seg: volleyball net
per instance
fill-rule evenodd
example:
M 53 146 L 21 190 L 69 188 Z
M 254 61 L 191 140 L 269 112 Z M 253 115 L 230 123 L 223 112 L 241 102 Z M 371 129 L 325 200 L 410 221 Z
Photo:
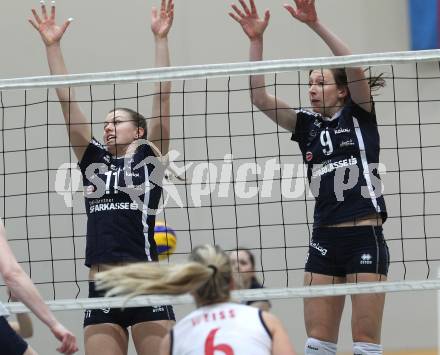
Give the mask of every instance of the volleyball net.
M 105 116 L 115 107 L 130 107 L 150 119 L 155 82 L 172 81 L 170 151 L 167 156 L 170 169 L 169 178 L 164 180 L 162 202 L 156 218 L 175 230 L 178 242 L 175 252 L 162 262 L 182 262 L 195 246 L 208 243 L 217 244 L 228 252 L 243 247 L 255 254 L 257 274 L 266 289 L 237 291 L 234 295 L 242 300 L 322 296 L 327 295 L 435 289 L 440 288 L 436 273 L 440 258 L 439 218 L 440 214 L 440 85 L 440 50 L 301 59 L 164 68 L 118 72 L 0 80 L 1 151 L 0 172 L 0 211 L 15 255 L 54 310 L 113 307 L 123 304 L 123 298 L 88 300 L 88 269 L 84 266 L 86 221 L 81 176 L 67 136 L 65 125 L 54 88 L 61 86 L 75 87 L 77 101 L 89 119 L 94 136 L 101 140 Z M 384 234 L 390 249 L 391 264 L 388 283 L 301 287 L 305 260 L 312 231 L 314 199 L 308 187 L 305 167 L 298 146 L 290 140 L 291 133 L 279 128 L 252 105 L 250 98 L 249 74 L 265 74 L 267 91 L 287 101 L 292 108 L 311 108 L 308 97 L 309 69 L 363 66 L 373 75 L 381 74 L 387 83 L 374 98 L 381 141 L 381 174 L 389 217 L 384 226 Z M 192 302 L 187 296 L 169 298 L 149 296 L 132 300 L 126 306 L 170 303 L 175 304 Z M 21 304 L 9 304 L 10 309 L 15 312 L 23 309 Z

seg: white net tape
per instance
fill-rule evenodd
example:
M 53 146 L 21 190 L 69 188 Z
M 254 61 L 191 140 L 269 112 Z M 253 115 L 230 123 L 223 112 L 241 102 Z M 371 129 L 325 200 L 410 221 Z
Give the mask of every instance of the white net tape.
M 431 62 L 440 60 L 440 50 L 428 50 L 424 51 L 416 51 L 381 53 L 355 55 L 334 57 L 323 57 L 303 59 L 276 60 L 255 62 L 228 63 L 179 67 L 172 67 L 137 70 L 79 74 L 8 79 L 0 80 L 0 90 L 6 90 L 40 88 L 51 88 L 65 86 L 74 86 L 108 84 L 116 84 L 134 82 L 154 82 L 172 80 L 179 80 L 203 78 L 203 79 L 228 76 L 240 76 L 252 74 L 277 73 L 311 69 L 319 67 L 333 68 L 337 67 L 364 66 L 374 66 L 386 64 L 399 64 L 415 62 Z
M 436 290 L 440 289 L 440 280 L 425 280 L 421 281 L 408 281 L 364 283 L 332 285 L 313 286 L 294 288 L 260 289 L 232 291 L 232 298 L 236 300 L 246 301 L 266 299 L 272 300 L 277 299 L 307 298 L 312 297 L 332 296 L 362 294 L 380 293 Z M 118 308 L 121 307 L 139 307 L 170 304 L 175 305 L 190 304 L 194 302 L 190 295 L 176 296 L 168 296 L 164 295 L 156 296 L 142 296 L 136 297 L 127 301 L 124 297 L 99 298 L 85 299 L 69 299 L 46 302 L 52 311 L 59 311 L 85 309 Z M 29 311 L 26 306 L 18 302 L 5 304 L 5 306 L 12 313 L 20 313 Z

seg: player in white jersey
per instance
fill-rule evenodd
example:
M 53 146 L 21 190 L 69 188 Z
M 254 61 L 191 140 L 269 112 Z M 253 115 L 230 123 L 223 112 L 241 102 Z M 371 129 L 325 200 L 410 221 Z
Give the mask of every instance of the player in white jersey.
M 53 334 L 60 342 L 59 352 L 65 354 L 72 354 L 78 350 L 76 342 L 75 336 L 62 325 L 54 316 L 42 299 L 38 291 L 28 276 L 23 270 L 17 261 L 8 244 L 6 237 L 6 232 L 0 219 L 0 273 L 11 292 L 16 298 L 26 304 L 40 320 L 47 325 Z M 5 318 L 10 315 L 8 311 L 0 302 L 0 353 L 11 355 L 35 355 L 37 354 L 11 327 Z
M 271 354 L 272 342 L 271 335 L 262 316 L 262 312 L 254 307 L 228 302 L 219 303 L 200 307 L 188 315 L 176 324 L 171 333 L 170 337 L 172 345 L 172 354 L 190 354 L 203 353 L 203 348 L 206 354 L 213 354 L 216 350 L 225 354 L 245 354 L 262 355 Z
M 98 288 L 109 289 L 106 295 L 127 295 L 131 297 L 141 294 L 182 294 L 190 292 L 194 298 L 198 308 L 176 324 L 162 343 L 160 355 L 250 355 L 294 355 L 295 351 L 282 324 L 274 315 L 250 306 L 235 304 L 230 301 L 230 292 L 233 287 L 232 267 L 229 256 L 224 253 L 218 246 L 204 245 L 195 248 L 192 252 L 187 263 L 172 265 L 162 265 L 150 263 L 142 263 L 119 267 L 96 275 L 96 281 Z

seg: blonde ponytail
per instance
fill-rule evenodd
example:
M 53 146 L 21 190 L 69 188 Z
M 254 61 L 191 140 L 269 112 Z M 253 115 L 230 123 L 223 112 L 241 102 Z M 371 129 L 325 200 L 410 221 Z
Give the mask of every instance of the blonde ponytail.
M 136 263 L 116 268 L 96 274 L 95 279 L 97 289 L 108 289 L 106 296 L 125 295 L 129 298 L 143 294 L 164 294 L 177 295 L 192 292 L 198 304 L 210 304 L 229 300 L 232 275 L 231 267 L 228 256 L 217 246 L 204 245 L 194 249 L 190 256 L 190 261 L 183 264 L 177 264 L 161 265 L 157 263 Z

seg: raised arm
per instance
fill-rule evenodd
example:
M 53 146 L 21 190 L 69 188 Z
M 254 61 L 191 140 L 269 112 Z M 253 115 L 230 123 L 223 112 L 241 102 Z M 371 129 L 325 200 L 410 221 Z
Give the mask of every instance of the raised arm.
M 29 21 L 34 28 L 38 31 L 46 47 L 47 58 L 51 75 L 63 75 L 68 73 L 64 60 L 60 44 L 61 40 L 72 19 L 67 20 L 61 25 L 57 25 L 55 21 L 56 9 L 53 1 L 49 15 L 48 12 L 43 0 L 41 3 L 41 15 L 39 15 L 35 9 L 32 9 L 33 17 Z M 78 160 L 81 160 L 88 145 L 91 138 L 91 128 L 88 120 L 81 111 L 79 106 L 75 99 L 74 89 L 64 87 L 56 89 L 57 95 L 61 105 L 71 145 Z
M 319 21 L 317 14 L 314 0 L 294 0 L 296 5 L 296 9 L 292 6 L 288 4 L 283 5 L 287 11 L 296 19 L 306 24 L 325 42 L 335 56 L 352 55 L 351 51 L 347 45 L 337 36 L 332 32 L 323 24 Z M 350 90 L 351 99 L 365 110 L 371 112 L 372 108 L 371 93 L 368 80 L 366 80 L 363 68 L 359 67 L 351 67 L 346 69 L 349 90 Z
M 250 79 L 251 83 L 251 100 L 254 105 L 280 126 L 290 131 L 294 131 L 296 124 L 296 112 L 290 108 L 285 102 L 267 92 L 265 86 L 265 80 L 264 75 L 252 75 Z M 270 14 L 268 10 L 265 11 L 264 18 L 259 17 L 257 9 L 253 0 L 249 0 L 249 7 L 244 0 L 239 0 L 242 10 L 235 5 L 231 5 L 234 12 L 230 12 L 229 15 L 240 24 L 243 30 L 250 40 L 250 50 L 249 57 L 250 61 L 261 61 L 263 58 L 263 34 L 269 22 Z
M 169 150 L 170 128 L 170 102 L 171 82 L 162 82 L 155 84 L 155 94 L 153 99 L 152 116 L 148 124 L 148 140 L 154 143 L 160 150 L 164 156 Z M 151 17 L 151 29 L 154 35 L 155 47 L 155 67 L 165 67 L 170 65 L 170 59 L 168 43 L 168 34 L 172 26 L 174 14 L 174 5 L 173 0 L 162 0 L 160 10 L 153 6 Z
M 6 233 L 2 222 L 0 220 L 0 272 L 4 279 L 6 285 L 11 291 L 17 299 L 21 300 L 41 321 L 47 325 L 54 335 L 61 343 L 58 351 L 65 354 L 72 354 L 77 351 L 77 348 L 75 336 L 62 325 L 54 316 L 42 299 L 38 291 L 28 276 L 19 265 L 8 244 L 6 238 Z

